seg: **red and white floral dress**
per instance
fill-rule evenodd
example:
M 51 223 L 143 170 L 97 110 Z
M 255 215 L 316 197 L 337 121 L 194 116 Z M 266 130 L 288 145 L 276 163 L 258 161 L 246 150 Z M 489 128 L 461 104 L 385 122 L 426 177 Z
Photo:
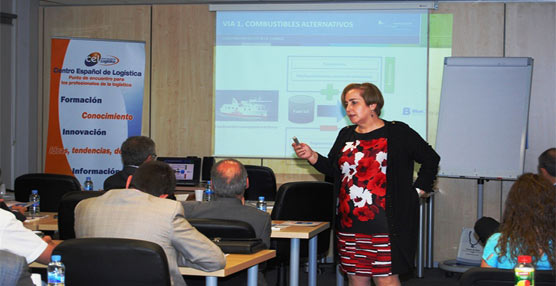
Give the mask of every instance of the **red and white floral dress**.
M 341 268 L 346 274 L 364 276 L 386 276 L 391 275 L 391 266 L 390 243 L 385 209 L 387 157 L 388 149 L 385 127 L 363 134 L 355 133 L 352 139 L 346 141 L 339 158 L 338 163 L 342 176 L 337 212 L 339 223 L 337 234 Z

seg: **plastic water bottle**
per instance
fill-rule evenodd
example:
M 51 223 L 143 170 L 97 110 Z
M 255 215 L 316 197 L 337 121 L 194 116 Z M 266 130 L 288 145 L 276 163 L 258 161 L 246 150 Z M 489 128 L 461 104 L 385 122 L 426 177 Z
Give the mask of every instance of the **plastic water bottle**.
M 267 204 L 264 196 L 259 196 L 258 199 L 257 205 L 256 205 L 259 210 L 266 212 L 267 210 Z
M 48 265 L 47 270 L 47 278 L 48 286 L 64 286 L 65 284 L 65 267 L 64 265 L 61 261 L 61 256 L 59 255 L 52 255 L 51 257 L 51 261 Z
M 211 183 L 209 180 L 207 183 L 207 188 L 204 192 L 203 197 L 203 201 L 213 201 L 215 198 L 214 192 L 211 188 Z
M 40 197 L 38 193 L 38 190 L 32 190 L 32 191 L 29 198 L 29 202 L 32 202 L 33 204 L 29 206 L 29 212 L 32 218 L 40 215 Z
M 525 255 L 519 255 L 518 258 L 518 263 L 514 269 L 515 275 L 515 286 L 534 286 L 534 279 L 535 269 L 532 264 L 532 260 L 531 256 Z
M 93 180 L 92 182 L 91 177 L 86 177 L 86 179 L 84 183 L 84 190 L 87 191 L 92 191 L 94 190 L 93 185 Z

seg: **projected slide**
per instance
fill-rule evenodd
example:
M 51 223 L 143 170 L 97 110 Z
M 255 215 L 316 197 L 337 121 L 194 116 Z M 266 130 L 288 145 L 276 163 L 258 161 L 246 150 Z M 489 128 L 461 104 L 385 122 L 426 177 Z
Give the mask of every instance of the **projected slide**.
M 387 120 L 397 120 L 404 121 L 426 138 L 427 23 L 427 13 L 422 11 L 373 11 L 251 11 L 247 12 L 229 11 L 217 11 L 215 66 L 215 109 L 214 152 L 216 156 L 266 157 L 288 158 L 295 157 L 291 144 L 294 135 L 321 154 L 327 154 L 341 128 L 350 124 L 340 101 L 341 93 L 346 84 L 368 82 L 376 84 L 383 92 L 385 103 L 381 117 Z

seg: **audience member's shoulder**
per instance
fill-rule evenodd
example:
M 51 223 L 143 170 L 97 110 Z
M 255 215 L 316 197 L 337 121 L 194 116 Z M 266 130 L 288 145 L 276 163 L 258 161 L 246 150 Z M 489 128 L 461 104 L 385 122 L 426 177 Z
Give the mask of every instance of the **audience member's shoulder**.
M 199 207 L 200 207 L 202 202 L 196 201 L 180 201 L 180 203 L 182 206 L 186 215 L 187 215 L 198 208 Z
M 192 207 L 200 205 L 203 202 L 195 201 L 181 201 L 181 204 L 185 207 L 189 206 Z
M 494 233 L 488 238 L 487 243 L 488 244 L 497 244 L 500 236 L 502 234 L 498 232 L 497 232 L 495 233 Z
M 15 219 L 15 215 L 12 213 L 8 211 L 1 209 L 0 210 L 0 221 L 5 222 L 9 221 L 10 220 Z
M 246 205 L 244 205 L 242 206 L 245 211 L 249 212 L 250 216 L 252 214 L 253 216 L 258 217 L 269 217 L 270 219 L 270 214 L 266 213 L 268 212 L 263 212 L 254 207 Z

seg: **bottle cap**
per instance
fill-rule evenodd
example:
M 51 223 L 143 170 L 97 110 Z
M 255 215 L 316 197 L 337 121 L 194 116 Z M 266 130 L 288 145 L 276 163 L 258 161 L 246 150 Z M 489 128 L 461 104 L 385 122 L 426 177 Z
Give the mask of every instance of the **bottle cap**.
M 32 194 L 37 194 L 38 192 L 38 190 L 32 190 Z
M 531 263 L 532 261 L 532 260 L 531 256 L 527 255 L 522 255 L 518 256 L 518 263 Z
M 61 260 L 61 256 L 59 255 L 52 255 L 51 258 L 52 261 L 55 262 L 60 262 Z
M 265 197 L 264 196 L 260 196 L 258 197 L 259 201 L 264 201 L 265 199 Z
M 91 177 L 86 177 L 87 182 L 88 181 L 91 180 Z

